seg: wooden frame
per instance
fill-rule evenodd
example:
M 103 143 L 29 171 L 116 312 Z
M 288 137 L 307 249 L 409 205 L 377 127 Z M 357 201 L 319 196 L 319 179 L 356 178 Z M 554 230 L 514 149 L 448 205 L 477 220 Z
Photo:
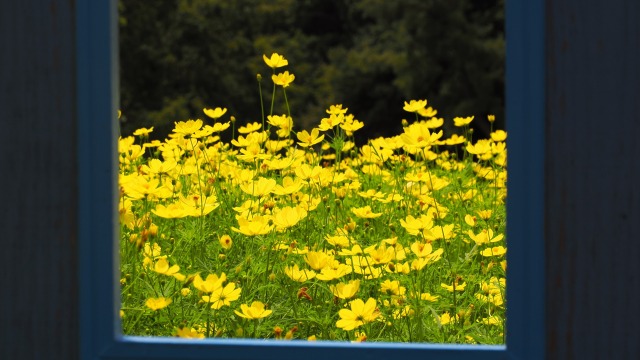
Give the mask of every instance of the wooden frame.
M 117 143 L 116 111 L 118 95 L 116 1 L 76 0 L 77 121 L 78 157 L 78 243 L 80 307 L 80 353 L 82 359 L 311 359 L 362 357 L 368 359 L 406 358 L 471 359 L 535 359 L 544 357 L 545 345 L 544 303 L 545 295 L 543 223 L 544 192 L 545 40 L 544 1 L 508 1 L 506 10 L 507 62 L 506 82 L 509 171 L 507 208 L 509 221 L 507 229 L 509 270 L 507 292 L 508 305 L 507 328 L 507 342 L 505 346 L 379 343 L 354 344 L 334 342 L 283 342 L 248 340 L 211 340 L 195 341 L 167 338 L 124 337 L 119 332 L 119 302 L 117 244 Z

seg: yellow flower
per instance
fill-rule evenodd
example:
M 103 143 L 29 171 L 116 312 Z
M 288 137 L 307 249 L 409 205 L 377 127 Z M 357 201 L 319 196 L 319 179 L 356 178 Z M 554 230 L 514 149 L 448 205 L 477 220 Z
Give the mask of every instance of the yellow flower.
M 477 223 L 477 218 L 474 216 L 467 214 L 464 219 L 466 224 L 467 223 L 470 226 L 474 227 Z
M 175 277 L 177 280 L 182 281 L 185 279 L 185 275 L 178 273 L 180 267 L 177 265 L 170 266 L 166 258 L 162 257 L 162 258 L 157 259 L 154 265 L 154 271 L 158 273 L 166 275 Z
M 239 227 L 230 227 L 233 231 L 241 233 L 248 236 L 261 235 L 267 234 L 273 230 L 274 226 L 269 224 L 269 218 L 265 216 L 255 216 L 249 220 L 243 217 L 238 218 Z
M 283 138 L 288 137 L 293 126 L 293 121 L 291 117 L 286 115 L 268 115 L 267 118 L 269 124 L 279 129 L 276 132 L 279 137 Z
M 502 322 L 501 318 L 495 315 L 491 316 L 490 317 L 481 319 L 481 322 L 486 325 L 498 325 L 502 324 Z
M 457 280 L 454 284 L 450 285 L 443 283 L 441 283 L 441 287 L 445 289 L 450 292 L 454 292 L 454 285 L 455 285 L 455 291 L 462 291 L 464 290 L 466 286 L 466 282 L 459 284 L 458 285 Z
M 376 218 L 382 215 L 382 213 L 373 213 L 370 206 L 369 207 L 368 205 L 361 208 L 352 208 L 351 210 L 357 217 L 362 218 Z
M 160 297 L 158 298 L 150 298 L 146 300 L 145 305 L 152 310 L 156 311 L 157 310 L 162 309 L 171 304 L 172 300 L 169 298 Z
M 423 300 L 429 301 L 431 302 L 435 302 L 440 297 L 436 295 L 435 296 L 430 294 L 431 293 L 423 293 L 421 294 L 420 295 L 420 299 Z
M 293 266 L 288 266 L 284 268 L 284 271 L 287 276 L 293 280 L 298 282 L 302 282 L 313 279 L 316 275 L 315 271 L 306 269 L 300 270 L 297 264 Z
M 404 227 L 407 232 L 412 235 L 417 235 L 425 230 L 433 227 L 433 217 L 432 215 L 434 211 L 430 211 L 431 207 L 427 212 L 427 214 L 422 214 L 420 217 L 416 218 L 409 214 L 405 219 L 400 219 L 400 223 L 402 227 Z
M 334 265 L 329 266 L 322 268 L 321 272 L 315 276 L 316 278 L 323 281 L 330 281 L 341 277 L 351 273 L 353 268 L 345 264 L 340 263 L 334 267 Z
M 148 129 L 146 128 L 141 128 L 134 131 L 133 135 L 136 136 L 145 136 L 149 134 L 153 131 L 154 128 L 152 127 Z
M 283 230 L 293 226 L 297 224 L 300 220 L 304 219 L 307 215 L 307 211 L 300 207 L 290 207 L 288 206 L 281 209 L 273 214 L 272 219 L 274 224 L 278 230 Z
M 472 240 L 478 245 L 487 243 L 500 241 L 504 238 L 504 234 L 499 234 L 495 237 L 492 229 L 485 229 L 476 235 L 470 229 L 467 233 Z
M 404 295 L 406 291 L 405 287 L 400 285 L 400 282 L 397 280 L 392 281 L 388 279 L 381 283 L 381 287 L 380 289 L 381 293 L 387 293 L 393 295 Z
M 408 112 L 418 112 L 426 107 L 427 103 L 427 100 L 410 100 L 410 102 L 404 102 L 404 106 L 403 109 Z
M 297 133 L 296 135 L 299 141 L 301 141 L 297 144 L 303 147 L 309 147 L 321 142 L 324 138 L 324 135 L 319 135 L 319 128 L 314 128 L 310 133 L 305 130 Z
M 258 319 L 263 318 L 271 314 L 273 310 L 265 310 L 264 304 L 259 301 L 255 301 L 249 306 L 245 304 L 241 304 L 241 308 L 242 312 L 235 310 L 233 311 L 239 316 L 248 319 Z
M 305 255 L 304 260 L 309 266 L 315 270 L 321 270 L 330 264 L 333 260 L 333 256 L 328 255 L 324 252 L 310 251 Z
M 246 134 L 259 130 L 262 126 L 262 124 L 257 122 L 252 122 L 254 123 L 250 123 L 245 126 L 241 127 L 237 129 L 238 133 L 242 134 Z
M 505 131 L 501 130 L 497 130 L 493 132 L 490 135 L 492 139 L 493 140 L 497 142 L 505 141 L 507 137 L 507 133 Z
M 339 283 L 335 285 L 330 285 L 330 288 L 335 297 L 343 299 L 348 299 L 354 296 L 358 291 L 360 287 L 360 280 L 353 280 L 346 283 Z
M 457 314 L 456 316 L 452 318 L 449 313 L 450 312 L 445 312 L 442 316 L 438 317 L 438 321 L 440 325 L 446 325 L 456 321 L 460 318 L 459 317 Z
M 275 179 L 261 177 L 256 180 L 240 185 L 241 190 L 247 194 L 259 197 L 266 195 L 271 193 L 271 192 L 275 187 L 277 183 Z
M 342 123 L 344 119 L 344 115 L 342 114 L 332 114 L 327 118 L 323 118 L 321 121 L 320 125 L 318 126 L 319 130 L 324 131 L 326 131 Z
M 425 257 L 432 253 L 432 245 L 428 243 L 423 243 L 419 241 L 415 241 L 411 246 L 411 250 L 419 257 Z
M 223 273 L 219 276 L 215 274 L 211 274 L 207 276 L 206 280 L 202 279 L 198 273 L 194 278 L 193 283 L 194 287 L 202 292 L 206 293 L 210 293 L 222 287 L 222 285 L 226 280 L 227 278 L 225 273 Z
M 204 108 L 203 111 L 208 117 L 215 119 L 217 119 L 224 115 L 227 111 L 227 109 L 218 107 L 214 109 Z
M 287 71 L 283 72 L 285 73 L 280 73 L 276 75 L 272 75 L 272 81 L 277 85 L 283 86 L 285 88 L 289 86 L 294 80 L 296 75 L 292 74 L 291 74 Z
M 288 61 L 281 55 L 277 53 L 273 53 L 269 59 L 264 53 L 263 55 L 263 59 L 267 65 L 268 66 L 274 69 L 280 67 L 282 67 L 288 65 Z
M 454 125 L 457 127 L 461 127 L 469 124 L 474 118 L 474 116 L 469 116 L 471 117 L 464 117 L 466 118 L 459 117 L 455 117 L 454 120 Z
M 156 205 L 156 208 L 151 210 L 151 212 L 160 217 L 165 218 L 182 218 L 188 216 L 187 211 L 183 205 L 179 203 L 173 203 L 166 206 L 160 204 Z
M 233 242 L 230 236 L 226 234 L 219 238 L 219 242 L 222 247 L 226 250 L 230 249 L 232 246 Z
M 232 301 L 234 301 L 238 299 L 241 293 L 241 288 L 236 288 L 236 283 L 230 283 L 223 287 L 220 287 L 213 291 L 210 296 L 202 296 L 202 298 L 205 302 L 213 304 L 211 306 L 212 309 L 219 309 L 224 305 L 230 306 Z
M 436 110 L 431 107 L 427 107 L 429 108 L 424 108 L 420 109 L 417 111 L 419 115 L 428 118 L 434 117 L 437 113 L 437 110 Z M 438 127 L 442 125 L 443 123 L 443 119 L 440 119 L 441 121 L 439 125 L 433 127 Z M 438 123 L 437 121 L 431 124 L 435 124 L 434 125 Z
M 491 115 L 487 115 L 487 120 L 492 123 L 495 121 L 495 115 L 489 114 Z
M 487 153 L 491 153 L 491 142 L 487 139 L 480 139 L 474 144 L 468 143 L 466 147 L 467 151 L 472 154 L 479 155 L 485 154 Z
M 352 330 L 375 320 L 380 314 L 376 309 L 376 300 L 372 298 L 369 298 L 366 303 L 362 299 L 357 299 L 350 302 L 350 309 L 342 309 L 338 312 L 341 319 L 336 322 L 336 326 L 347 331 Z
M 481 255 L 487 257 L 504 255 L 506 253 L 506 249 L 502 246 L 498 246 L 496 247 L 488 248 L 481 251 Z
M 199 119 L 197 120 L 189 120 L 185 122 L 182 121 L 173 123 L 175 124 L 173 131 L 174 132 L 180 134 L 187 135 L 191 134 L 199 130 L 203 125 L 203 121 Z
M 190 328 L 184 327 L 182 328 L 178 328 L 176 332 L 176 336 L 182 338 L 202 339 L 206 336 L 202 333 L 193 328 Z

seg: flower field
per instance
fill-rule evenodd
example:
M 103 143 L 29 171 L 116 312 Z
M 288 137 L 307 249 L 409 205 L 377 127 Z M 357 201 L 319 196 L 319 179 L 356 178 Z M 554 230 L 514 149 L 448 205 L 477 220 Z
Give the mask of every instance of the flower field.
M 133 136 L 119 139 L 121 317 L 124 334 L 194 338 L 236 338 L 501 344 L 505 342 L 505 318 L 506 132 L 493 130 L 489 139 L 472 140 L 469 124 L 473 121 L 494 121 L 463 117 L 452 119 L 459 133 L 443 138 L 443 120 L 425 100 L 411 100 L 403 104 L 412 121 L 403 120 L 403 132 L 393 137 L 372 139 L 358 147 L 352 135 L 365 125 L 340 104 L 328 106 L 325 117 L 311 130 L 295 130 L 285 91 L 296 81 L 293 73 L 276 71 L 289 64 L 285 58 L 277 54 L 263 59 L 273 73 L 270 102 L 263 106 L 263 120 L 238 127 L 225 108 L 202 109 L 206 120 L 178 121 L 168 139 L 149 141 L 150 129 L 138 129 Z M 275 100 L 286 103 L 287 114 L 273 114 Z M 222 141 L 221 134 L 229 135 L 231 142 Z M 263 78 L 258 77 L 261 100 Z

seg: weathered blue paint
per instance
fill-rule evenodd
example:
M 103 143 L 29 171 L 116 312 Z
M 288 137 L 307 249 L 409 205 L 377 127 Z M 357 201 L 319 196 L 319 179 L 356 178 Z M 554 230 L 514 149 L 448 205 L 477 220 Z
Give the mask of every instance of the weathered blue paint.
M 193 341 L 164 338 L 125 337 L 121 335 L 118 314 L 119 301 L 117 243 L 117 211 L 116 102 L 118 98 L 117 64 L 116 1 L 77 0 L 77 51 L 79 198 L 79 229 L 81 353 L 83 359 L 306 359 L 347 358 L 378 359 L 400 358 L 407 359 L 435 358 L 440 359 L 536 359 L 544 357 L 544 281 L 543 214 L 545 74 L 544 51 L 544 1 L 507 1 L 507 50 L 507 116 L 509 163 L 508 225 L 507 230 L 509 273 L 507 279 L 508 318 L 506 346 L 379 343 L 354 344 L 334 342 L 284 342 L 249 340 L 215 340 Z

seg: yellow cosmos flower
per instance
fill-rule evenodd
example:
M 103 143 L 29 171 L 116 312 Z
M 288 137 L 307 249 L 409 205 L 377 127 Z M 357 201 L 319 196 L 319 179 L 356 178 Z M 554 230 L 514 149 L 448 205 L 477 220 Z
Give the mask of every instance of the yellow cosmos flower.
M 418 122 L 408 126 L 404 128 L 404 133 L 400 135 L 400 139 L 405 145 L 411 149 L 421 149 L 428 148 L 444 135 L 442 130 L 436 133 L 435 132 L 431 132 L 424 122 Z
M 207 276 L 206 280 L 202 279 L 198 273 L 194 278 L 193 283 L 195 288 L 204 293 L 210 293 L 214 291 L 219 288 L 221 288 L 223 283 L 227 280 L 226 274 L 222 272 L 220 276 L 215 274 L 211 274 Z
M 185 122 L 183 121 L 173 123 L 175 124 L 173 132 L 184 135 L 188 135 L 192 134 L 200 129 L 203 125 L 203 121 L 199 119 L 195 120 L 189 120 Z
M 288 137 L 293 127 L 293 121 L 291 117 L 286 115 L 268 115 L 267 118 L 270 125 L 278 128 L 276 134 L 281 138 Z
M 436 110 L 431 107 L 427 107 L 429 108 L 423 108 L 418 110 L 417 113 L 421 116 L 426 118 L 430 118 L 435 116 L 437 114 L 437 110 Z M 440 125 L 432 126 L 435 128 L 441 126 L 443 123 L 443 119 L 438 119 L 441 120 Z M 437 121 L 430 124 L 434 125 L 438 123 L 438 121 Z
M 490 153 L 491 153 L 492 149 L 491 148 L 491 142 L 487 139 L 480 139 L 474 144 L 468 143 L 466 147 L 467 151 L 472 154 L 479 155 Z
M 362 218 L 375 218 L 379 217 L 383 214 L 381 213 L 376 213 L 372 212 L 371 207 L 368 205 L 361 208 L 352 208 L 351 210 L 357 217 Z
M 438 319 L 437 319 L 440 325 L 445 325 L 455 322 L 459 319 L 459 316 L 457 314 L 455 317 L 451 317 L 449 313 L 450 312 L 445 312 L 445 313 L 438 317 Z
M 434 302 L 438 300 L 439 296 L 435 295 L 431 295 L 430 293 L 424 293 L 420 294 L 420 299 L 432 302 Z
M 221 117 L 227 112 L 227 108 L 222 108 L 218 107 L 214 109 L 204 108 L 203 111 L 207 116 L 213 119 L 217 119 Z
M 302 282 L 313 279 L 316 275 L 315 271 L 306 269 L 300 270 L 297 264 L 293 266 L 288 266 L 284 268 L 284 271 L 287 276 L 293 280 L 298 282 Z
M 426 107 L 427 103 L 427 100 L 410 100 L 410 102 L 404 102 L 404 106 L 403 109 L 408 112 L 418 112 Z
M 247 194 L 259 197 L 270 194 L 275 187 L 277 183 L 275 179 L 261 177 L 256 180 L 245 183 L 240 185 L 241 190 Z
M 475 234 L 470 229 L 467 233 L 470 238 L 478 245 L 493 242 L 498 242 L 504 238 L 504 234 L 499 234 L 494 237 L 493 229 L 485 229 L 480 232 L 481 233 Z
M 496 141 L 497 142 L 505 141 L 507 137 L 507 133 L 505 131 L 501 130 L 496 130 L 490 134 L 492 140 Z
M 230 127 L 230 122 L 225 122 L 227 123 L 215 123 L 212 128 L 212 132 L 221 132 L 225 130 Z
M 457 134 L 453 134 L 450 138 L 444 140 L 443 143 L 446 145 L 455 145 L 464 143 L 466 140 L 466 138 Z
M 370 247 L 365 249 L 365 253 L 367 253 L 372 261 L 372 264 L 376 265 L 389 263 L 391 261 L 396 259 L 396 251 L 394 247 L 387 247 L 384 243 L 377 247 Z
M 232 246 L 233 242 L 230 236 L 226 234 L 219 238 L 219 242 L 222 247 L 226 250 L 230 249 Z
M 358 291 L 360 287 L 360 280 L 353 280 L 346 283 L 339 283 L 335 285 L 330 285 L 330 288 L 335 297 L 343 299 L 348 299 L 353 297 Z
M 263 55 L 263 59 L 267 66 L 268 66 L 274 69 L 288 65 L 288 61 L 283 57 L 285 56 L 280 55 L 277 53 L 273 53 L 269 59 L 264 53 Z
M 342 277 L 351 273 L 353 268 L 345 264 L 340 263 L 336 266 L 333 265 L 322 268 L 320 273 L 316 275 L 316 278 L 323 281 L 330 281 Z
M 298 144 L 303 147 L 309 147 L 319 143 L 324 140 L 324 135 L 319 135 L 319 128 L 314 128 L 310 133 L 305 130 L 298 132 L 296 135 L 299 141 Z
M 411 246 L 411 249 L 414 254 L 419 257 L 425 257 L 432 253 L 432 245 L 428 243 L 424 243 L 419 241 L 415 241 Z
M 184 327 L 182 328 L 178 328 L 176 331 L 176 336 L 181 338 L 198 339 L 204 339 L 205 335 L 202 333 L 193 328 Z
M 276 185 L 271 193 L 278 195 L 288 195 L 292 194 L 301 190 L 304 185 L 301 179 L 297 177 L 294 179 L 288 176 L 287 176 L 282 179 L 282 185 Z
M 283 230 L 292 227 L 307 216 L 307 211 L 300 207 L 291 207 L 287 206 L 273 213 L 272 219 L 274 224 L 278 230 Z
M 350 302 L 350 309 L 342 309 L 338 312 L 341 319 L 336 322 L 337 327 L 348 331 L 355 329 L 363 325 L 372 322 L 381 315 L 376 309 L 376 300 L 372 298 L 369 298 L 366 303 L 362 299 L 357 299 Z
M 262 125 L 263 124 L 256 122 L 252 122 L 254 123 L 250 123 L 237 129 L 238 133 L 243 134 L 247 134 L 258 130 L 261 129 Z
M 217 288 L 208 296 L 202 296 L 202 300 L 208 303 L 211 303 L 211 309 L 219 309 L 223 306 L 230 306 L 232 301 L 237 300 L 240 296 L 241 292 L 241 288 L 236 288 L 236 283 L 230 283 L 225 286 Z
M 171 298 L 160 297 L 158 298 L 148 298 L 145 303 L 146 306 L 152 310 L 156 311 L 164 308 L 168 306 L 172 302 Z
M 282 86 L 285 88 L 289 86 L 294 80 L 296 75 L 292 74 L 291 74 L 287 71 L 283 72 L 285 73 L 280 73 L 276 75 L 272 75 L 272 81 L 277 85 Z
M 502 246 L 498 246 L 496 247 L 488 248 L 481 251 L 481 255 L 487 257 L 504 255 L 506 253 L 506 249 Z
M 272 313 L 272 310 L 266 310 L 265 305 L 259 301 L 255 301 L 249 306 L 245 304 L 241 304 L 241 308 L 242 312 L 235 310 L 234 309 L 234 313 L 241 317 L 248 319 L 259 319 L 268 316 Z
M 179 273 L 180 266 L 176 265 L 170 266 L 166 258 L 163 257 L 156 260 L 153 270 L 158 273 L 166 275 L 175 277 L 177 280 L 182 281 L 185 279 L 185 275 Z
M 342 108 L 343 105 L 341 104 L 337 104 L 335 105 L 331 105 L 329 109 L 326 110 L 326 113 L 331 114 L 337 115 L 342 114 L 346 114 L 346 113 L 348 110 L 348 108 Z
M 333 256 L 328 255 L 325 252 L 311 251 L 305 255 L 304 259 L 307 264 L 313 269 L 318 271 L 330 265 L 330 263 L 334 260 Z
M 417 218 L 413 217 L 412 215 L 408 215 L 405 219 L 400 219 L 400 224 L 409 234 L 413 235 L 417 235 L 425 229 L 429 229 L 433 227 L 433 216 L 428 211 L 426 215 L 424 214 Z
M 388 279 L 381 283 L 380 291 L 382 293 L 394 295 L 404 295 L 406 292 L 406 288 L 403 286 L 401 286 L 399 281 L 397 280 L 388 280 Z
M 151 133 L 154 129 L 154 127 L 152 127 L 148 129 L 146 128 L 141 128 L 134 131 L 133 135 L 136 136 L 145 136 Z
M 495 315 L 491 316 L 490 317 L 481 319 L 481 322 L 486 325 L 501 325 L 502 323 L 502 319 L 499 317 Z
M 261 235 L 267 234 L 273 230 L 274 226 L 269 224 L 269 218 L 265 216 L 253 216 L 250 220 L 246 218 L 242 217 L 238 218 L 239 228 L 234 227 L 230 228 L 234 231 L 248 236 Z
M 322 131 L 326 131 L 334 127 L 339 125 L 343 122 L 344 118 L 344 114 L 330 114 L 329 118 L 325 118 L 321 119 L 321 124 L 317 127 Z
M 471 117 L 464 117 L 466 118 L 460 117 L 455 117 L 454 120 L 454 125 L 457 127 L 461 127 L 469 124 L 474 118 L 474 116 L 469 116 Z
M 467 214 L 464 219 L 466 224 L 467 223 L 470 226 L 474 227 L 477 223 L 477 218 L 474 216 Z
M 446 283 L 441 283 L 441 287 L 445 289 L 450 292 L 458 291 L 462 291 L 464 290 L 466 286 L 466 282 L 459 284 L 456 282 L 455 281 L 452 285 L 444 284 Z

